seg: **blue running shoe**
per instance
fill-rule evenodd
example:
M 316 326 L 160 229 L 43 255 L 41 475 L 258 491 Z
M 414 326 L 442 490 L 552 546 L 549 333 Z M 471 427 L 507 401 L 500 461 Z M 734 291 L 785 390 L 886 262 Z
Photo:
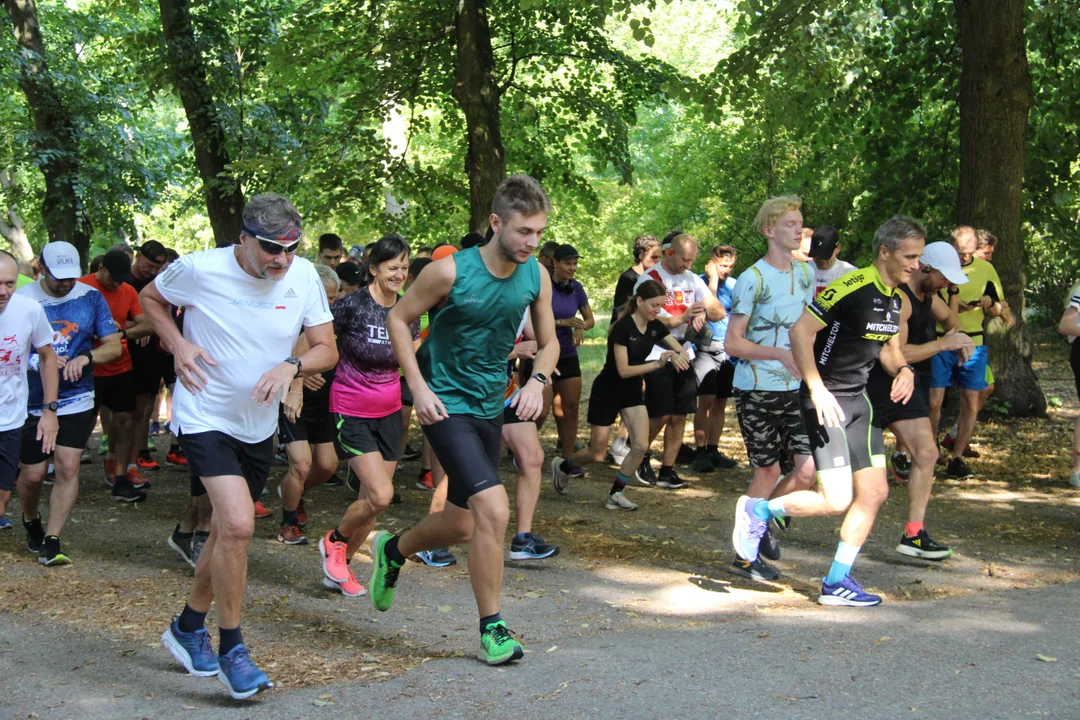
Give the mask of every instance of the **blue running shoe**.
M 164 632 L 161 638 L 162 644 L 172 655 L 191 674 L 198 677 L 211 677 L 219 673 L 219 664 L 217 656 L 212 650 L 208 633 L 204 628 L 191 633 L 186 633 L 179 630 L 178 619 L 174 618 L 168 629 Z
M 417 560 L 431 567 L 441 568 L 455 565 L 457 561 L 456 557 L 446 548 L 441 549 L 421 551 L 416 554 L 413 559 Z
M 231 696 L 235 699 L 241 700 L 249 698 L 259 692 L 273 687 L 267 675 L 257 667 L 251 659 L 247 648 L 242 644 L 234 647 L 226 654 L 219 657 L 220 669 L 218 673 L 218 678 L 228 689 Z
M 819 604 L 833 606 L 870 607 L 881 604 L 883 599 L 879 596 L 867 593 L 862 588 L 849 574 L 841 582 L 834 584 L 826 583 L 823 577 L 821 594 L 818 600 Z
M 524 533 L 520 541 L 516 535 L 512 542 L 510 553 L 510 559 L 516 561 L 545 559 L 559 555 L 559 546 L 544 543 L 543 538 L 531 533 Z
M 0 531 L 7 530 L 12 530 L 13 526 L 10 520 L 4 516 L 0 516 Z
M 767 528 L 767 522 L 760 519 L 753 513 L 753 509 L 757 503 L 767 501 L 757 498 L 751 498 L 745 495 L 740 497 L 737 504 L 735 524 L 732 535 L 732 540 L 736 553 L 742 558 L 751 563 L 757 560 L 760 544 Z

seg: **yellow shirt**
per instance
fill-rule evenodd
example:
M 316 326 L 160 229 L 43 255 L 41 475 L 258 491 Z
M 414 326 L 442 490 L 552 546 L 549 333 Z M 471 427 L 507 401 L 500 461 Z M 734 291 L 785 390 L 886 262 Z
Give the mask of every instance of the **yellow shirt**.
M 999 299 L 1005 298 L 998 274 L 990 263 L 979 258 L 972 258 L 971 262 L 961 268 L 969 280 L 966 284 L 959 285 L 959 300 L 961 304 L 975 305 L 986 293 L 987 285 L 992 283 Z M 958 316 L 962 332 L 972 337 L 975 345 L 983 345 L 983 325 L 985 312 L 983 308 L 977 307 L 966 312 L 960 312 Z M 939 324 L 938 329 L 939 336 L 944 332 Z M 948 296 L 942 293 L 944 299 L 948 302 Z

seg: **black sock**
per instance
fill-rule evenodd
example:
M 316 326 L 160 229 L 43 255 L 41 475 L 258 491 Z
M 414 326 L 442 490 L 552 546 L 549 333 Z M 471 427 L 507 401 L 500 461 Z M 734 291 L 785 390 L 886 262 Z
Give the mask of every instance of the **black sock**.
M 617 472 L 615 480 L 611 490 L 609 494 L 620 492 L 625 489 L 629 479 L 623 476 L 621 472 Z
M 479 621 L 481 635 L 489 624 L 498 622 L 502 620 L 501 613 L 494 613 L 496 614 L 480 618 L 480 623 Z
M 181 538 L 191 538 L 194 533 L 190 532 L 185 533 L 180 530 L 180 526 L 179 523 L 174 531 L 175 535 Z
M 348 543 L 349 538 L 340 534 L 336 528 L 331 532 L 330 539 L 331 542 L 338 542 L 346 544 Z
M 430 468 L 422 467 L 420 471 L 420 475 L 423 475 L 431 473 L 431 469 Z
M 713 445 L 707 445 L 707 448 L 706 448 L 708 452 L 713 453 L 718 452 L 718 445 L 711 444 Z
M 697 446 L 695 453 L 698 457 L 704 454 L 709 451 L 708 450 L 707 446 Z
M 399 536 L 395 535 L 388 540 L 384 547 L 384 551 L 387 558 L 392 562 L 399 566 L 404 566 L 405 562 L 405 558 L 398 549 L 398 544 Z
M 205 624 L 205 618 L 208 613 L 195 611 L 186 604 L 178 620 L 178 627 L 181 632 L 191 633 L 203 628 Z
M 642 459 L 641 466 L 645 466 L 650 464 L 651 457 L 651 453 L 645 453 Z
M 177 453 L 180 451 L 180 447 L 178 443 L 172 443 L 169 449 L 169 453 Z
M 298 510 L 290 511 L 282 509 L 282 526 L 290 526 L 299 524 L 299 514 Z
M 236 646 L 244 644 L 241 631 L 239 627 L 230 629 L 223 628 L 219 627 L 219 634 L 220 638 L 219 645 L 219 655 L 225 655 Z
M 569 473 L 573 467 L 573 462 L 569 459 L 565 459 L 561 462 L 560 467 L 561 472 L 565 473 Z
M 662 465 L 659 472 L 659 476 L 670 476 L 673 472 L 673 466 L 669 465 Z

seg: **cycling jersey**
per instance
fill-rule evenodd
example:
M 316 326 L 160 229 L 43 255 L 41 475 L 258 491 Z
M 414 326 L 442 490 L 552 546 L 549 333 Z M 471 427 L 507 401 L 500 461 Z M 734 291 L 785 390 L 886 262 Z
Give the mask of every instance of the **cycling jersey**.
M 818 370 L 825 385 L 834 395 L 857 395 L 863 392 L 871 368 L 878 358 L 882 345 L 898 333 L 901 313 L 901 301 L 898 289 L 885 286 L 876 267 L 872 265 L 846 275 L 830 284 L 806 309 L 827 328 L 818 333 L 815 341 L 814 352 Z

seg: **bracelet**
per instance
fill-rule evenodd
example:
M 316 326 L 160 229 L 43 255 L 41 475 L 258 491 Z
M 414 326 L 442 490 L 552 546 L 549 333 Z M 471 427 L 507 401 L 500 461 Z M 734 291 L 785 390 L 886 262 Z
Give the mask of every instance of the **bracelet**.
M 901 372 L 903 369 L 907 369 L 911 371 L 913 375 L 916 375 L 917 373 L 916 369 L 913 365 L 909 364 L 905 364 L 900 368 Z

